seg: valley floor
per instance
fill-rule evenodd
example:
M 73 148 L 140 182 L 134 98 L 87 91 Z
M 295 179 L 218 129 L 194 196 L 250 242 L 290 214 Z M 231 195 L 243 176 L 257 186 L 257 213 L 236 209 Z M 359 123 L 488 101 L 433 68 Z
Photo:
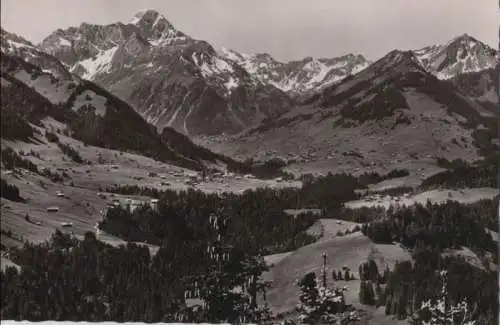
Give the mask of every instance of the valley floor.
M 82 235 L 87 231 L 96 231 L 96 224 L 101 221 L 105 208 L 115 200 L 123 202 L 128 199 L 144 202 L 149 202 L 151 198 L 132 195 L 122 195 L 105 192 L 106 188 L 115 185 L 134 185 L 162 190 L 180 190 L 197 189 L 207 192 L 229 192 L 240 193 L 246 190 L 261 187 L 300 187 L 300 181 L 280 182 L 272 180 L 249 179 L 241 177 L 226 177 L 211 181 L 200 181 L 196 186 L 186 184 L 195 173 L 189 170 L 156 161 L 139 155 L 84 145 L 80 142 L 59 134 L 60 142 L 70 145 L 78 151 L 87 164 L 76 164 L 63 154 L 55 143 L 37 144 L 2 140 L 2 149 L 9 147 L 26 155 L 20 157 L 29 160 L 36 164 L 39 169 L 47 168 L 54 172 L 67 174 L 68 178 L 63 183 L 55 183 L 45 177 L 23 169 L 19 169 L 13 172 L 2 169 L 2 179 L 19 188 L 21 197 L 27 200 L 27 203 L 15 202 L 1 198 L 1 228 L 6 231 L 11 230 L 17 238 L 6 238 L 2 233 L 2 242 L 6 242 L 10 246 L 22 244 L 20 239 L 38 243 L 47 240 L 56 229 L 74 233 L 77 237 Z M 114 245 L 121 245 L 125 241 L 100 231 L 99 239 Z M 47 212 L 48 207 L 58 207 L 58 212 Z M 61 228 L 64 222 L 71 222 L 73 227 Z M 154 253 L 158 247 L 149 245 Z M 57 192 L 62 192 L 64 197 L 57 196 Z M 29 214 L 29 222 L 24 219 Z M 102 192 L 104 199 L 97 194 Z

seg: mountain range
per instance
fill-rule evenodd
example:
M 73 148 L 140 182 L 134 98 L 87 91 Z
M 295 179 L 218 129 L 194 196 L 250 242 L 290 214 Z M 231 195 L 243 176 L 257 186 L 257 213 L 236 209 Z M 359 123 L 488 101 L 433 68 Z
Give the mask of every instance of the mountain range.
M 322 92 L 309 96 L 302 105 L 276 118 L 267 120 L 260 125 L 222 143 L 204 143 L 215 150 L 239 157 L 254 157 L 259 159 L 263 157 L 280 156 L 300 167 L 302 171 L 343 170 L 349 172 L 369 168 L 386 168 L 390 166 L 406 168 L 426 162 L 432 164 L 440 157 L 472 161 L 498 150 L 498 120 L 500 111 L 491 77 L 495 75 L 498 80 L 498 72 L 491 69 L 460 76 L 450 80 L 441 80 L 427 71 L 413 51 L 402 51 L 394 50 L 355 75 L 351 76 L 336 84 L 326 87 Z M 483 80 L 474 87 L 466 86 L 466 82 L 476 84 L 474 79 Z
M 40 43 L 40 48 L 60 59 L 71 71 L 104 87 L 131 104 L 147 121 L 160 129 L 169 126 L 187 135 L 235 133 L 256 124 L 265 118 L 282 114 L 292 103 L 291 99 L 281 90 L 258 81 L 239 65 L 218 54 L 214 48 L 207 42 L 194 39 L 178 30 L 162 15 L 155 11 L 148 10 L 138 13 L 129 24 L 118 23 L 102 26 L 83 24 L 79 27 L 56 31 Z
M 339 57 L 318 59 L 310 57 L 285 63 L 277 61 L 267 53 L 248 55 L 224 48 L 217 50 L 205 41 L 195 39 L 177 29 L 159 12 L 152 10 L 138 12 L 129 23 L 116 23 L 102 26 L 86 24 L 53 32 L 38 45 L 40 49 L 56 57 L 74 73 L 81 77 L 95 82 L 129 103 L 150 123 L 160 129 L 169 126 L 189 136 L 235 134 L 254 126 L 268 118 L 273 118 L 289 111 L 291 107 L 301 103 L 301 97 L 321 91 L 325 88 L 361 71 L 372 63 L 359 54 L 349 54 Z M 465 33 L 444 44 L 430 46 L 413 51 L 420 64 L 430 73 L 441 79 L 450 79 L 457 75 L 481 71 L 491 68 L 496 64 L 496 51 Z
M 76 136 L 96 144 L 110 146 L 103 139 L 109 130 L 105 120 L 115 129 L 114 136 L 125 132 L 126 136 L 140 139 L 146 132 L 153 142 L 168 142 L 165 134 L 182 133 L 182 144 L 168 143 L 167 148 L 179 151 L 186 143 L 195 146 L 186 136 L 217 151 L 248 157 L 277 153 L 307 161 L 319 155 L 328 160 L 345 147 L 361 153 L 396 151 L 404 140 L 406 155 L 476 157 L 493 148 L 497 136 L 494 124 L 499 111 L 496 83 L 498 76 L 498 52 L 470 35 L 463 34 L 445 43 L 414 50 L 394 50 L 373 63 L 358 53 L 330 58 L 308 58 L 287 62 L 280 62 L 267 53 L 249 55 L 225 48 L 216 49 L 206 41 L 196 39 L 178 30 L 159 11 L 145 10 L 135 14 L 130 22 L 96 25 L 83 23 L 79 26 L 56 30 L 36 46 L 21 37 L 2 30 L 2 70 L 8 73 L 2 82 L 13 82 L 12 78 L 35 90 L 53 105 L 66 107 L 74 115 L 79 113 Z M 151 145 L 134 145 L 136 149 L 150 150 Z M 391 136 L 396 142 L 390 150 L 386 144 Z M 105 110 L 112 102 L 115 109 Z M 136 129 L 134 136 L 127 133 Z M 87 111 L 90 105 L 93 116 Z

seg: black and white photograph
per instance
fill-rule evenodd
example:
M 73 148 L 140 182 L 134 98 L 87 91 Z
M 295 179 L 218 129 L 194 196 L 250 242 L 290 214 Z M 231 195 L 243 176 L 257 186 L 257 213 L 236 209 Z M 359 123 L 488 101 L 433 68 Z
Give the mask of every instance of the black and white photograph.
M 500 115 L 500 1 L 483 0 L 1 0 L 0 112 L 1 150 L 1 297 L 0 318 L 3 325 L 233 324 L 300 325 L 499 325 Z

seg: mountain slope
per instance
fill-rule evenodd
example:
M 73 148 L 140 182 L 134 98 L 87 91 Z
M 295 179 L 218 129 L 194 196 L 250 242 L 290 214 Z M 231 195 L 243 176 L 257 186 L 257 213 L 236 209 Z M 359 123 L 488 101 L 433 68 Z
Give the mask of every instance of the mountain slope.
M 270 154 L 286 156 L 299 165 L 308 163 L 311 171 L 318 165 L 320 169 L 353 171 L 359 167 L 386 168 L 391 165 L 407 168 L 412 161 L 427 161 L 432 163 L 436 157 L 458 158 L 472 160 L 495 149 L 492 140 L 497 137 L 496 132 L 497 114 L 486 111 L 473 100 L 465 96 L 451 83 L 439 80 L 428 72 L 411 51 L 393 51 L 357 74 L 326 88 L 320 93 L 309 97 L 305 106 L 296 109 L 278 118 L 268 120 L 260 126 L 228 142 L 212 147 L 218 150 L 242 156 L 265 156 Z
M 498 80 L 500 74 L 498 69 L 492 68 L 474 72 L 459 74 L 448 80 L 455 85 L 460 92 L 467 96 L 484 102 L 497 103 L 499 102 L 498 94 L 495 88 L 495 80 Z
M 356 73 L 362 70 L 368 66 L 370 62 L 360 55 L 355 55 L 351 54 L 335 58 L 325 59 L 327 58 L 319 59 L 308 57 L 298 61 L 292 61 L 285 63 L 277 61 L 267 53 L 252 55 L 239 54 L 235 51 L 226 49 L 222 49 L 221 54 L 232 60 L 236 61 L 242 66 L 251 74 L 255 76 L 264 83 L 272 84 L 278 88 L 293 95 L 299 95 L 307 91 L 316 90 L 339 81 L 348 76 Z
M 67 65 L 71 67 L 71 71 L 86 79 L 92 80 L 128 102 L 149 122 L 161 129 L 169 126 L 188 135 L 235 133 L 255 124 L 267 117 L 278 115 L 288 110 L 292 102 L 288 96 L 278 89 L 254 79 L 246 71 L 233 61 L 219 55 L 208 42 L 196 40 L 175 29 L 167 19 L 156 11 L 149 10 L 138 13 L 129 24 L 116 23 L 104 26 L 84 24 L 64 30 L 58 30 L 45 39 L 40 45 L 42 49 L 55 56 Z
M 238 165 L 235 161 L 209 151 L 192 143 L 189 139 L 182 137 L 172 130 L 166 129 L 161 135 L 126 103 L 90 81 L 83 80 L 69 73 L 62 64 L 57 65 L 57 59 L 32 47 L 28 42 L 19 42 L 20 46 L 15 51 L 9 46 L 12 42 L 8 34 L 2 34 L 2 53 L 1 57 L 2 85 L 2 116 L 7 116 L 9 121 L 15 122 L 22 130 L 10 129 L 5 138 L 26 140 L 34 135 L 29 123 L 40 125 L 40 121 L 46 117 L 51 117 L 67 125 L 67 130 L 71 136 L 86 143 L 100 147 L 134 152 L 166 162 L 177 164 L 187 168 L 199 170 L 205 168 L 207 162 L 214 163 L 221 162 L 232 165 Z M 61 72 L 57 77 L 51 70 L 46 68 L 48 64 L 56 67 Z M 41 66 L 26 62 L 23 57 L 29 58 L 33 62 L 38 62 Z

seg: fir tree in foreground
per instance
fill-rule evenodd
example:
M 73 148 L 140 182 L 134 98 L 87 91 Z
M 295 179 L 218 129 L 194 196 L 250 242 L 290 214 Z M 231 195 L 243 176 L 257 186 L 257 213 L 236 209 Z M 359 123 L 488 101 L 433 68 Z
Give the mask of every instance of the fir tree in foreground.
M 211 262 L 208 269 L 204 269 L 200 274 L 186 277 L 186 284 L 185 299 L 187 304 L 189 300 L 197 300 L 202 303 L 186 308 L 185 313 L 179 313 L 177 320 L 182 321 L 198 321 L 242 323 L 251 322 L 262 322 L 269 319 L 269 310 L 267 305 L 258 306 L 256 297 L 261 294 L 265 303 L 267 284 L 260 279 L 262 272 L 268 270 L 262 256 L 249 256 L 240 251 L 234 250 L 231 246 L 224 243 L 225 233 L 230 219 L 221 215 L 211 215 L 209 219 L 210 226 L 213 231 L 213 239 L 206 248 L 206 256 Z
M 477 323 L 473 318 L 474 311 L 471 311 L 468 304 L 465 299 L 456 304 L 450 304 L 447 287 L 447 271 L 441 271 L 440 276 L 443 283 L 441 291 L 434 301 L 430 300 L 422 302 L 420 309 L 413 316 L 410 321 L 410 325 L 476 325 Z
M 345 289 L 341 288 L 330 288 L 322 284 L 317 278 L 315 272 L 310 272 L 301 279 L 298 284 L 300 286 L 299 303 L 296 309 L 299 314 L 298 319 L 300 324 L 316 325 L 317 324 L 353 324 L 358 319 L 350 306 L 346 305 L 344 297 L 344 293 Z

